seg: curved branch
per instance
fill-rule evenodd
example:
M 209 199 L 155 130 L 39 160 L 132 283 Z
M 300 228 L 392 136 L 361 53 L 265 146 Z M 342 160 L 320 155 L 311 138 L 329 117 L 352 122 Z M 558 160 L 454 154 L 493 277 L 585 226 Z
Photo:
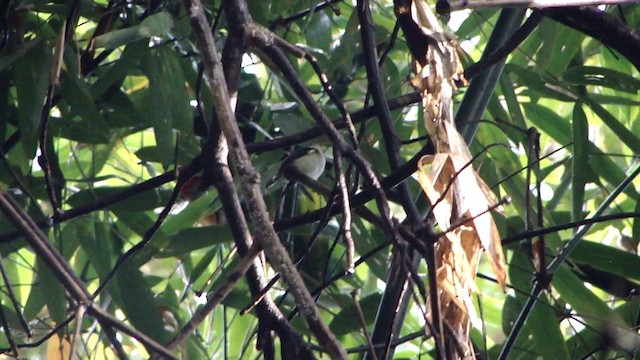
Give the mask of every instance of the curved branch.
M 618 18 L 608 13 L 587 7 L 567 7 L 560 8 L 540 10 L 545 16 L 592 37 L 608 47 L 615 50 L 627 59 L 640 71 L 640 32 L 630 27 Z

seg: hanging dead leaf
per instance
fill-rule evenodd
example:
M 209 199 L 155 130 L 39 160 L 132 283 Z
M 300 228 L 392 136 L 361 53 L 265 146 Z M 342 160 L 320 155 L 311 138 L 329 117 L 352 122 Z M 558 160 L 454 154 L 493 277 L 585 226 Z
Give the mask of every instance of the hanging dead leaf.
M 445 34 L 428 4 L 422 0 L 400 0 L 395 2 L 395 10 L 411 51 L 414 56 L 414 76 L 411 80 L 412 85 L 421 93 L 425 125 L 431 140 L 435 144 L 436 154 L 423 157 L 419 163 L 418 180 L 423 190 L 433 205 L 432 213 L 440 228 L 445 232 L 436 245 L 437 277 L 441 312 L 445 321 L 449 323 L 458 339 L 464 342 L 462 352 L 452 343 L 448 343 L 447 358 L 463 358 L 471 354 L 471 346 L 468 339 L 470 322 L 477 320 L 471 296 L 476 289 L 475 281 L 480 253 L 485 250 L 500 285 L 504 287 L 506 280 L 505 261 L 497 228 L 489 211 L 499 202 L 496 197 L 470 164 L 472 157 L 466 143 L 455 127 L 452 98 L 456 89 L 456 82 L 464 82 L 463 70 L 458 57 L 456 39 Z

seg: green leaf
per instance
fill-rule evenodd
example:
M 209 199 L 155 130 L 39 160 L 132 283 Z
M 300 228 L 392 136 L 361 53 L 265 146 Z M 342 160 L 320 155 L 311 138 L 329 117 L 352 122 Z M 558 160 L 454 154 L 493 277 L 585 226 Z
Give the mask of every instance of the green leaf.
M 53 271 L 45 263 L 39 256 L 37 262 L 38 277 L 37 281 L 41 282 L 43 296 L 49 313 L 56 324 L 60 324 L 65 321 L 67 317 L 66 310 L 66 298 L 63 286 L 59 278 L 55 276 Z
M 318 11 L 313 13 L 307 27 L 305 32 L 308 45 L 312 47 L 326 51 L 330 50 L 332 38 L 331 29 L 331 20 L 325 11 Z
M 388 239 L 383 232 L 369 226 L 365 226 L 364 220 L 357 215 L 354 219 L 354 223 L 360 231 L 353 234 L 359 234 L 356 239 L 355 243 L 355 247 L 358 254 L 365 254 L 372 250 Z M 386 279 L 386 274 L 388 270 L 388 251 L 383 250 L 372 256 L 367 259 L 366 263 L 373 275 L 380 279 Z
M 104 73 L 96 81 L 91 87 L 91 92 L 93 96 L 97 98 L 103 95 L 111 86 L 120 84 L 132 69 L 136 67 L 144 55 L 149 52 L 149 47 L 147 42 L 143 41 L 136 41 L 126 46 L 119 58 L 112 66 L 108 67 Z
M 339 311 L 333 318 L 329 325 L 330 330 L 337 336 L 343 336 L 352 332 L 362 329 L 362 320 L 358 312 L 355 304 L 351 303 Z M 375 318 L 378 305 L 382 297 L 382 294 L 376 292 L 358 300 L 358 302 L 364 316 L 365 326 L 372 324 Z
M 536 96 L 544 97 L 566 102 L 571 102 L 575 101 L 575 96 L 561 88 L 556 82 L 546 78 L 539 73 L 527 68 L 526 68 L 512 64 L 508 64 L 504 68 L 505 72 L 511 73 L 517 76 L 519 80 L 519 85 L 524 86 L 535 92 Z
M 532 357 L 544 359 L 570 359 L 569 351 L 565 343 L 556 312 L 553 307 L 549 302 L 548 296 L 542 295 L 534 306 L 528 317 L 525 325 L 521 332 L 509 358 L 532 358 Z M 510 314 L 509 319 L 511 325 L 522 307 L 522 303 L 517 303 L 516 298 L 508 296 L 504 306 L 507 314 Z M 513 326 L 506 326 L 509 330 Z
M 160 151 L 161 161 L 166 168 L 173 162 L 174 152 L 174 128 L 188 134 L 192 133 L 192 111 L 190 105 L 190 100 L 186 92 L 186 82 L 176 53 L 166 46 L 160 46 L 151 50 L 146 59 L 146 66 L 145 71 L 149 80 L 149 92 L 147 102 L 154 104 L 149 109 L 149 123 L 153 126 L 156 139 L 156 144 Z
M 52 50 L 48 43 L 44 42 L 40 45 L 33 48 L 22 57 L 16 64 L 15 79 L 17 90 L 19 128 L 20 128 L 22 146 L 27 157 L 31 159 L 35 155 L 42 109 L 46 95 L 50 80 L 50 73 L 52 56 L 51 53 Z
M 596 329 L 603 329 L 609 325 L 622 325 L 624 323 L 620 316 L 614 312 L 609 306 L 591 291 L 585 287 L 584 282 L 577 277 L 567 266 L 562 264 L 554 274 L 552 282 L 553 288 L 559 293 L 563 300 L 570 304 L 572 309 L 576 312 L 578 316 L 582 316 L 585 322 Z
M 214 261 L 214 257 L 219 254 L 219 248 L 212 248 L 205 253 L 192 270 L 189 275 L 189 279 L 188 286 L 192 288 L 199 289 L 204 285 L 208 278 L 200 278 L 207 269 Z
M 57 124 L 56 128 L 67 138 L 87 143 L 96 144 L 109 142 L 109 134 L 108 127 L 101 114 L 95 105 L 91 94 L 86 84 L 79 79 L 71 76 L 66 71 L 62 71 L 60 80 L 61 80 L 60 96 L 70 105 L 70 113 L 63 122 Z M 76 114 L 80 119 L 73 119 Z
M 151 190 L 135 194 L 121 201 L 107 207 L 107 209 L 116 210 L 127 212 L 127 211 L 136 212 L 153 210 L 166 204 L 171 194 L 171 190 L 156 188 Z M 92 189 L 82 190 L 74 194 L 68 199 L 68 203 L 74 207 L 85 206 L 103 198 L 119 194 L 128 189 L 130 187 L 100 187 Z
M 632 106 L 636 106 L 640 105 L 640 101 L 636 100 L 636 99 L 613 95 L 600 94 L 588 93 L 588 98 L 600 104 L 607 105 L 617 105 Z
M 170 338 L 169 334 L 165 329 L 161 312 L 157 305 L 153 294 L 143 274 L 128 261 L 122 265 L 117 273 L 115 280 L 122 296 L 120 306 L 130 322 L 134 327 L 155 340 L 165 344 Z
M 6 51 L 0 54 L 0 71 L 3 71 L 7 68 L 12 65 L 26 53 L 30 51 L 34 47 L 41 44 L 44 38 L 40 37 L 41 38 L 31 39 L 26 41 L 18 46 L 18 48 L 11 51 Z
M 169 33 L 173 25 L 173 21 L 171 15 L 167 12 L 161 12 L 153 14 L 147 17 L 142 21 L 140 25 L 139 30 L 140 35 L 146 37 L 157 36 L 159 37 Z
M 572 132 L 567 121 L 555 112 L 544 106 L 534 104 L 524 103 L 522 105 L 529 120 L 534 123 L 537 127 L 563 145 L 567 145 L 571 143 L 573 139 L 569 136 Z M 589 161 L 593 171 L 612 185 L 616 186 L 622 182 L 626 176 L 624 172 L 611 158 L 607 156 L 594 144 L 589 141 L 588 146 Z M 627 187 L 624 192 L 633 198 L 637 198 L 637 193 L 633 187 Z
M 572 126 L 573 132 L 573 140 L 574 148 L 572 166 L 572 221 L 579 221 L 582 217 L 582 209 L 584 201 L 585 187 L 589 170 L 588 135 L 588 124 L 587 119 L 580 102 L 577 102 L 574 106 Z
M 113 49 L 136 41 L 154 36 L 160 37 L 169 33 L 173 25 L 173 21 L 170 14 L 166 12 L 160 12 L 149 16 L 142 21 L 141 24 L 124 29 L 115 30 L 98 36 L 94 39 L 94 46 L 97 48 Z
M 145 233 L 152 227 L 158 216 L 154 214 L 153 220 L 146 212 L 135 212 L 118 209 L 111 209 L 115 213 L 119 220 L 141 237 L 144 237 Z M 144 250 L 148 252 L 154 252 L 164 247 L 169 243 L 169 239 L 164 232 L 159 228 L 154 234 L 149 245 Z M 150 254 L 144 254 L 148 256 Z
M 567 340 L 567 347 L 571 349 L 573 358 L 578 359 L 588 358 L 604 347 L 608 346 L 608 338 L 601 332 L 589 327 L 585 327 L 585 328 Z M 615 309 L 615 312 L 625 319 L 628 326 L 635 326 L 639 314 L 640 302 L 637 298 L 632 298 L 622 304 Z M 623 357 L 627 355 L 620 351 L 622 353 L 620 357 Z M 608 355 L 612 355 L 610 352 Z
M 504 132 L 508 135 L 511 140 L 524 146 L 527 146 L 527 136 L 523 133 L 527 128 L 524 117 L 511 80 L 509 74 L 503 73 L 500 79 L 500 87 L 503 93 L 506 104 L 509 111 L 509 118 L 500 118 L 500 120 L 509 121 L 514 125 L 515 129 L 510 126 L 501 126 Z M 501 107 L 495 96 L 494 96 L 490 102 L 490 106 L 496 108 Z M 493 112 L 489 106 L 488 109 L 492 114 L 496 114 L 494 110 Z
M 197 198 L 196 200 L 190 201 L 188 205 L 178 213 L 173 214 L 165 220 L 161 228 L 167 235 L 173 235 L 178 231 L 193 226 L 201 217 L 207 213 L 212 213 L 220 209 L 221 205 L 220 201 L 215 201 L 218 196 L 217 191 L 211 190 L 204 195 Z
M 535 54 L 535 64 L 540 72 L 544 72 L 550 64 L 557 60 L 555 58 L 557 44 L 562 41 L 558 39 L 560 34 L 558 31 L 560 24 L 550 19 L 544 19 L 537 28 L 535 39 L 531 40 L 538 40 L 540 47 Z
M 585 102 L 592 110 L 614 133 L 624 144 L 636 154 L 640 154 L 640 138 L 628 129 L 616 118 L 613 115 L 597 102 L 593 101 L 587 97 Z
M 135 26 L 128 28 L 115 30 L 102 35 L 97 36 L 94 40 L 94 46 L 97 48 L 103 48 L 107 50 L 115 49 L 119 47 L 145 38 L 145 36 L 142 36 L 139 31 L 139 26 Z
M 92 266 L 96 271 L 100 279 L 105 279 L 111 270 L 114 262 L 115 255 L 109 231 L 106 224 L 98 222 L 92 224 L 88 221 L 75 221 L 71 226 L 76 226 L 80 243 Z
M 571 259 L 579 263 L 584 264 L 609 273 L 621 276 L 625 278 L 633 280 L 640 283 L 640 257 L 636 255 L 613 247 L 590 241 L 581 241 L 576 247 L 571 254 Z
M 232 242 L 233 240 L 231 232 L 228 225 L 216 226 L 188 228 L 180 231 L 170 237 L 169 244 L 157 256 L 162 258 L 167 257 L 181 257 L 193 251 L 215 245 Z
M 562 76 L 563 79 L 575 85 L 592 85 L 605 87 L 633 94 L 636 94 L 640 88 L 640 81 L 632 76 L 618 71 L 602 67 L 588 66 L 579 66 L 568 69 Z
M 558 27 L 558 31 L 562 36 L 562 41 L 558 41 L 554 50 L 553 61 L 550 62 L 546 70 L 550 74 L 555 77 L 561 76 L 577 53 L 581 50 L 583 41 L 585 35 L 581 32 L 572 29 L 563 25 Z M 545 41 L 541 39 L 538 41 Z

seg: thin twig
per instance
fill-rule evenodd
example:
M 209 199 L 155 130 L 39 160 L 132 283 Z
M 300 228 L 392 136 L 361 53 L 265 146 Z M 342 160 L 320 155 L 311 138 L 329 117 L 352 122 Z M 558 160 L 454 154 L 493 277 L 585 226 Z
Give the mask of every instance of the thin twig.
M 367 325 L 364 314 L 360 305 L 358 298 L 359 289 L 354 289 L 351 293 L 352 300 L 357 312 L 359 321 L 360 321 L 360 325 L 364 333 L 364 335 L 367 341 L 367 345 L 369 346 L 369 350 L 373 355 L 373 360 L 377 360 L 377 357 L 375 355 L 374 347 L 371 336 L 367 328 Z
M 253 265 L 255 257 L 262 251 L 261 246 L 255 243 L 249 249 L 247 253 L 235 267 L 234 271 L 230 274 L 224 284 L 218 289 L 207 295 L 207 302 L 194 313 L 191 318 L 170 341 L 167 345 L 167 348 L 172 349 L 176 347 L 187 339 L 197 327 L 229 293 L 233 290 L 238 282 L 249 268 Z
M 352 221 L 349 194 L 344 173 L 342 167 L 342 154 L 338 151 L 334 150 L 334 161 L 335 171 L 337 178 L 337 184 L 336 184 L 340 199 L 340 203 L 342 207 L 342 223 L 343 239 L 345 244 L 347 255 L 347 272 L 351 273 L 355 273 L 354 262 L 355 251 L 354 248 L 355 246 L 351 231 L 351 223 Z

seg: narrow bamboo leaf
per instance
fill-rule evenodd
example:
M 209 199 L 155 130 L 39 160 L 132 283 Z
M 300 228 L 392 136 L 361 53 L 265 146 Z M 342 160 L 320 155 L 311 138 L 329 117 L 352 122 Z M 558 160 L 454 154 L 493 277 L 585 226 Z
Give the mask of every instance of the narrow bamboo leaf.
M 158 146 L 147 146 L 142 148 L 141 148 L 136 151 L 135 152 L 136 157 L 142 161 L 152 163 L 154 162 L 159 163 L 166 159 L 167 154 L 162 152 L 166 149 L 161 148 Z
M 596 329 L 604 329 L 605 326 L 612 325 L 620 325 L 624 324 L 622 318 L 617 314 L 604 302 L 590 290 L 585 287 L 584 282 L 571 272 L 565 264 L 559 266 L 553 277 L 552 284 L 554 288 L 579 316 L 582 316 L 585 322 Z
M 67 317 L 66 310 L 66 301 L 65 292 L 61 282 L 54 274 L 54 273 L 39 256 L 37 261 L 38 279 L 42 284 L 42 289 L 48 311 L 55 323 L 59 324 L 65 321 Z
M 365 254 L 372 250 L 387 240 L 387 237 L 375 227 L 365 226 L 363 220 L 358 216 L 354 217 L 354 222 L 361 231 L 353 234 L 356 236 L 355 247 L 358 254 Z M 372 275 L 379 279 L 385 279 L 388 271 L 388 253 L 385 251 L 381 251 L 366 260 L 366 263 L 370 270 Z
M 515 296 L 508 296 L 505 301 L 502 312 L 502 329 L 505 334 L 510 333 L 523 306 L 531 289 L 533 269 L 529 256 L 525 251 L 523 247 L 516 247 L 513 251 L 513 255 L 509 269 L 509 276 L 511 285 L 515 291 Z M 550 311 L 548 302 L 544 299 L 536 304 L 532 312 L 523 326 L 515 346 L 510 355 L 510 358 L 519 359 L 527 358 L 527 354 L 543 355 L 545 350 L 538 345 L 544 340 L 546 335 L 540 334 L 540 330 L 536 329 L 542 326 L 550 326 L 550 329 L 557 328 L 558 323 L 553 314 L 549 314 Z M 562 355 L 561 349 L 558 354 Z
M 148 230 L 148 229 L 152 227 L 157 217 L 155 214 L 153 220 L 146 212 L 138 212 L 126 211 L 119 209 L 112 209 L 113 213 L 117 216 L 119 221 L 120 221 L 141 237 L 143 237 Z M 169 243 L 169 239 L 160 228 L 153 236 L 149 245 L 144 250 L 148 252 L 154 252 L 164 247 Z M 151 254 L 145 253 L 145 257 Z
M 470 16 L 465 19 L 460 26 L 456 32 L 456 35 L 460 38 L 466 38 L 472 34 L 481 33 L 485 33 L 479 30 L 483 25 L 489 27 L 490 27 L 488 20 L 498 14 L 498 9 L 488 8 L 490 9 L 482 8 L 484 9 L 479 9 L 473 12 L 478 16 Z
M 553 138 L 559 143 L 565 145 L 570 144 L 573 140 L 570 135 L 572 131 L 567 121 L 555 112 L 546 107 L 536 104 L 526 103 L 522 104 L 528 119 L 544 132 Z M 590 141 L 588 144 L 589 162 L 592 170 L 611 185 L 616 186 L 622 182 L 626 177 L 624 171 L 609 157 L 604 155 L 602 151 Z M 637 198 L 637 193 L 633 187 L 627 187 L 624 192 L 633 198 Z
M 162 36 L 169 33 L 173 25 L 173 21 L 170 14 L 166 12 L 161 12 L 149 16 L 142 21 L 139 25 L 134 26 L 124 29 L 120 29 L 95 37 L 94 47 L 98 48 L 113 49 L 136 41 L 154 36 Z
M 546 107 L 538 104 L 528 103 L 521 103 L 524 109 L 528 119 L 538 128 L 562 145 L 569 145 L 573 140 L 571 135 L 572 133 L 568 120 L 564 118 L 557 113 Z
M 193 112 L 190 103 L 190 99 L 184 74 L 180 63 L 181 59 L 178 53 L 172 50 L 167 46 L 162 46 L 157 49 L 158 53 L 156 59 L 162 59 L 158 75 L 160 76 L 159 82 L 149 86 L 160 86 L 168 105 L 171 116 L 171 123 L 174 128 L 184 134 L 192 134 L 193 128 Z
M 637 94 L 638 90 L 640 90 L 640 81 L 632 76 L 615 70 L 601 67 L 591 66 L 579 66 L 568 69 L 562 76 L 563 79 L 575 85 L 592 85 L 605 87 L 633 94 Z
M 144 38 L 139 31 L 139 25 L 137 26 L 133 26 L 129 28 L 123 29 L 114 30 L 105 34 L 97 36 L 95 39 L 94 44 L 96 48 L 112 49 L 140 40 Z
M 541 296 L 532 310 L 525 326 L 529 333 L 528 337 L 521 334 L 519 339 L 522 345 L 518 344 L 512 353 L 515 357 L 519 354 L 525 358 L 529 358 L 533 355 L 538 358 L 545 359 L 570 359 L 569 351 L 565 343 L 556 312 L 546 296 Z
M 562 35 L 558 31 L 560 24 L 550 19 L 544 19 L 538 27 L 536 34 L 536 40 L 541 44 L 539 49 L 535 54 L 535 60 L 534 62 L 537 68 L 541 72 L 545 72 L 549 65 L 555 61 L 556 47 L 559 42 L 563 43 Z M 559 36 L 561 41 L 558 41 Z
M 25 330 L 20 319 L 20 318 L 13 308 L 10 308 L 4 305 L 0 305 L 2 308 L 1 310 L 3 314 L 4 320 L 10 329 L 15 329 L 19 331 L 23 331 Z M 10 345 L 6 341 L 6 335 L 2 337 L 1 336 L 0 341 L 4 341 L 4 346 Z
M 0 54 L 0 71 L 3 71 L 10 66 L 26 53 L 30 51 L 33 47 L 42 43 L 43 39 L 42 37 L 37 37 L 39 38 L 27 40 L 20 44 L 18 48 L 11 51 L 6 51 Z
M 173 21 L 171 15 L 167 12 L 159 12 L 145 18 L 140 24 L 140 34 L 146 37 L 155 36 L 162 36 L 166 34 L 170 31 L 173 26 Z
M 153 294 L 143 274 L 128 261 L 123 264 L 119 270 L 115 279 L 122 295 L 120 306 L 130 322 L 137 329 L 154 339 L 163 343 L 167 342 L 170 338 L 168 333 L 165 329 L 161 312 L 157 305 Z
M 148 117 L 149 122 L 153 127 L 158 151 L 156 155 L 160 156 L 160 161 L 166 169 L 172 163 L 174 150 L 174 139 L 172 118 L 169 106 L 168 94 L 164 91 L 165 89 L 162 84 L 164 72 L 163 65 L 163 60 L 158 50 L 151 52 L 147 58 L 148 62 L 149 94 L 147 101 L 155 105 L 150 107 Z
M 120 202 L 114 204 L 107 207 L 107 209 L 136 212 L 153 210 L 166 204 L 171 193 L 171 191 L 164 189 L 155 188 L 155 189 L 139 193 Z M 129 187 L 100 187 L 92 189 L 82 190 L 74 194 L 68 199 L 68 203 L 75 207 L 91 204 L 97 200 L 120 193 Z
M 204 272 L 213 262 L 214 258 L 219 252 L 219 248 L 212 248 L 203 256 L 201 258 L 193 269 L 189 272 L 189 279 L 188 286 L 191 288 L 200 289 L 205 284 L 206 278 L 201 278 L 201 276 Z
M 25 153 L 28 158 L 33 158 L 36 152 L 38 133 L 42 109 L 50 79 L 50 74 L 52 54 L 51 46 L 46 42 L 41 45 L 33 48 L 22 57 L 16 64 L 16 72 L 15 70 L 18 105 L 18 113 L 19 127 L 21 135 L 21 142 Z
M 167 235 L 172 235 L 178 231 L 193 226 L 203 215 L 217 211 L 221 207 L 221 203 L 215 200 L 217 197 L 217 192 L 212 190 L 205 194 L 192 201 L 183 209 L 178 213 L 171 215 L 163 224 L 161 228 Z
M 604 347 L 608 346 L 608 340 L 606 334 L 589 327 L 585 328 L 568 339 L 566 343 L 568 348 L 572 349 L 572 355 L 574 359 L 583 359 L 592 356 Z M 618 314 L 624 319 L 629 327 L 635 326 L 640 312 L 640 300 L 636 298 L 631 298 L 613 311 Z M 621 354 L 621 358 L 628 354 Z M 610 352 L 608 355 L 613 356 Z
M 584 202 L 585 186 L 587 181 L 589 160 L 588 145 L 589 141 L 588 136 L 588 124 L 587 119 L 580 102 L 577 102 L 574 106 L 572 126 L 573 140 L 574 147 L 572 166 L 572 218 L 575 222 L 581 219 L 582 209 Z
M 92 266 L 96 271 L 100 279 L 104 279 L 112 268 L 114 254 L 111 241 L 105 237 L 109 233 L 103 228 L 107 225 L 100 223 L 91 224 L 89 221 L 75 221 L 71 226 L 75 226 L 78 233 L 80 243 Z
M 109 134 L 108 127 L 101 114 L 95 105 L 94 100 L 86 84 L 80 79 L 69 75 L 66 71 L 62 71 L 61 78 L 60 94 L 70 107 L 70 115 L 64 125 L 60 126 L 61 130 L 66 130 L 71 127 L 76 131 L 69 131 L 67 135 L 73 139 L 93 144 L 109 142 Z M 77 115 L 80 119 L 73 119 Z
M 249 289 L 244 281 L 238 281 L 231 292 L 221 303 L 235 309 L 242 309 L 249 303 L 252 301 Z M 211 293 L 216 291 L 228 283 L 231 275 L 234 274 L 239 261 L 240 257 L 236 255 L 232 259 L 232 261 L 228 262 L 220 274 L 213 283 L 207 290 L 210 294 Z
M 338 80 L 340 76 L 349 76 L 351 72 L 354 58 L 355 58 L 358 48 L 361 48 L 358 30 L 359 23 L 358 19 L 357 12 L 353 11 L 349 19 L 344 32 L 340 39 L 339 45 L 333 49 L 328 66 L 327 72 L 333 80 Z
M 608 105 L 617 105 L 632 106 L 636 106 L 640 105 L 640 101 L 636 100 L 636 99 L 613 95 L 599 94 L 589 93 L 588 98 L 599 104 Z
M 562 34 L 562 41 L 557 41 L 553 54 L 553 61 L 550 62 L 546 70 L 550 74 L 555 77 L 561 76 L 571 62 L 577 52 L 581 50 L 583 40 L 585 36 L 582 32 L 576 31 L 566 26 L 563 25 L 558 27 L 558 33 Z
M 33 280 L 33 284 L 30 288 L 26 302 L 24 306 L 23 312 L 24 318 L 28 321 L 35 319 L 38 314 L 39 314 L 46 304 L 46 298 L 54 295 L 47 294 L 46 289 L 44 288 L 42 280 L 36 276 Z
M 305 33 L 308 46 L 326 51 L 330 50 L 332 38 L 331 27 L 331 20 L 327 13 L 319 11 L 312 14 Z
M 527 136 L 523 133 L 527 128 L 525 120 L 520 105 L 520 103 L 517 98 L 513 84 L 508 73 L 503 73 L 500 79 L 500 85 L 509 113 L 511 122 L 517 129 L 513 129 L 508 126 L 504 126 L 505 133 L 508 134 L 512 141 L 519 143 L 526 147 Z M 517 131 L 518 129 L 522 131 Z
M 493 64 L 481 74 L 472 80 L 456 113 L 455 118 L 461 134 L 466 142 L 470 144 L 475 134 L 479 122 L 482 115 L 486 109 L 489 100 L 494 92 L 495 87 L 504 69 L 505 59 L 504 59 Z M 526 10 L 521 8 L 506 8 L 501 10 L 500 15 L 483 51 L 483 58 L 489 55 L 508 42 L 519 27 L 526 14 Z
M 222 226 L 197 227 L 184 229 L 171 236 L 168 244 L 157 256 L 161 258 L 170 257 L 181 257 L 193 251 L 207 247 L 223 243 L 229 243 L 233 241 L 232 235 L 229 227 L 226 225 Z
M 162 158 L 162 164 L 167 168 L 173 162 L 174 144 L 174 136 L 173 129 L 175 128 L 183 132 L 192 133 L 192 113 L 189 103 L 189 99 L 186 93 L 185 80 L 177 58 L 177 54 L 166 46 L 160 46 L 151 50 L 146 59 L 145 71 L 149 80 L 149 96 L 148 101 L 154 105 L 149 108 L 149 123 L 153 126 L 156 139 L 156 144 L 159 149 L 159 154 Z
M 117 85 L 123 81 L 124 77 L 128 74 L 130 70 L 137 66 L 142 58 L 149 50 L 148 42 L 142 41 L 136 41 L 126 46 L 119 59 L 102 74 L 91 87 L 91 93 L 95 98 L 99 98 L 107 89 L 113 85 Z
M 135 105 L 131 98 L 121 88 L 117 89 L 111 86 L 108 99 L 101 99 L 104 101 L 103 106 L 104 110 L 103 115 L 107 124 L 110 129 L 119 129 L 124 132 L 123 137 L 127 135 L 139 132 L 151 126 L 147 121 L 146 117 L 141 115 L 139 110 Z
M 640 216 L 636 216 L 633 220 L 632 231 L 632 238 L 635 243 L 637 249 L 637 244 L 640 243 Z M 633 211 L 637 214 L 640 214 L 640 200 L 639 198 L 636 202 L 635 210 Z
M 541 74 L 530 69 L 512 64 L 505 65 L 506 72 L 516 75 L 519 79 L 519 85 L 525 86 L 536 93 L 539 96 L 567 102 L 571 102 L 575 101 L 575 96 L 563 91 L 555 82 L 542 76 Z
M 342 336 L 358 330 L 362 328 L 361 319 L 355 304 L 352 303 L 341 310 L 328 325 L 335 335 Z M 365 326 L 371 324 L 375 318 L 377 306 L 380 302 L 382 295 L 379 293 L 373 293 L 359 300 L 359 304 L 364 316 Z
M 207 347 L 204 346 L 202 341 L 195 340 L 195 337 L 189 337 L 186 342 L 184 347 L 182 347 L 181 354 L 182 354 L 181 358 L 186 359 L 202 359 L 210 357 Z
M 613 131 L 624 144 L 636 154 L 640 154 L 640 138 L 628 129 L 623 124 L 601 105 L 587 97 L 584 101 L 598 117 Z
M 571 258 L 576 262 L 591 266 L 600 270 L 634 280 L 640 284 L 640 257 L 636 255 L 613 247 L 590 241 L 581 241 L 571 254 Z

